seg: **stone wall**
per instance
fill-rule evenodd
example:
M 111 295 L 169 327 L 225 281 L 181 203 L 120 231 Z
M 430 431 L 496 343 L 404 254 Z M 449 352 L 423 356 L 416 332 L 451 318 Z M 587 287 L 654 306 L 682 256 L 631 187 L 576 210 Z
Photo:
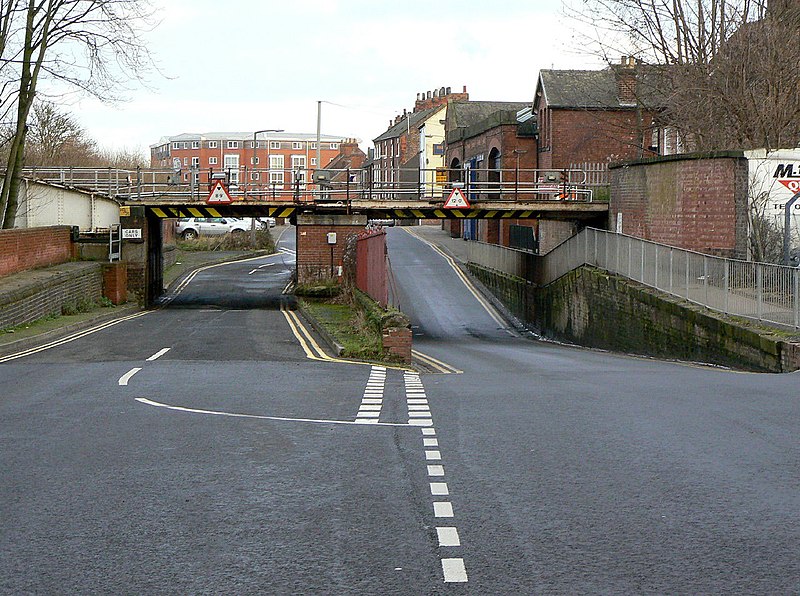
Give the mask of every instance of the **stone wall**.
M 619 352 L 722 365 L 739 369 L 772 372 L 788 372 L 800 369 L 800 344 L 788 342 L 778 332 L 772 333 L 740 320 L 725 316 L 621 277 L 587 266 L 574 270 L 548 286 L 538 288 L 526 281 L 470 264 L 470 269 L 511 311 L 544 337 Z

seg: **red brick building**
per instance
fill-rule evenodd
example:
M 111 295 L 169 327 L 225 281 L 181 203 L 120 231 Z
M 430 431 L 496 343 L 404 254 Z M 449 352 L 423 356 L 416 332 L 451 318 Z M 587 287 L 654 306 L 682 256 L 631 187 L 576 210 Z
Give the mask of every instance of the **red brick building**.
M 180 170 L 184 181 L 188 181 L 191 171 L 229 171 L 231 184 L 244 182 L 246 177 L 254 182 L 267 183 L 278 191 L 291 189 L 295 171 L 303 182 L 312 182 L 307 171 L 327 166 L 340 152 L 342 138 L 328 135 L 321 135 L 320 160 L 322 165 L 318 167 L 316 134 L 275 132 L 264 132 L 256 134 L 254 141 L 254 132 L 212 132 L 203 134 L 188 133 L 164 138 L 157 144 L 151 146 L 151 167 Z M 270 180 L 261 180 L 268 175 Z

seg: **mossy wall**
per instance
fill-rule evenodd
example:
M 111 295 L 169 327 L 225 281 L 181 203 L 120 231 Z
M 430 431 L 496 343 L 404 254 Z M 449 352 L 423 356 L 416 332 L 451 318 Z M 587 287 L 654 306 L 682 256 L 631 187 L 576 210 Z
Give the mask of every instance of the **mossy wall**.
M 780 334 L 759 328 L 748 322 L 717 314 L 704 308 L 629 280 L 589 266 L 578 268 L 548 286 L 536 287 L 523 280 L 505 275 L 470 264 L 470 270 L 513 312 L 544 337 L 613 351 L 716 364 L 745 370 L 787 372 L 800 368 L 800 345 L 787 341 Z

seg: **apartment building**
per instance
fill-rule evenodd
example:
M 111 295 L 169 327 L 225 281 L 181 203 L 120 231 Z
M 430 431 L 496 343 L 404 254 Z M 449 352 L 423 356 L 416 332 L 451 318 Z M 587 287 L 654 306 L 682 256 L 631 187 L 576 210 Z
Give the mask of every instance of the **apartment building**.
M 204 133 L 188 133 L 162 138 L 157 144 L 151 145 L 151 167 L 178 170 L 184 181 L 189 181 L 192 174 L 199 180 L 199 172 L 216 171 L 228 171 L 231 184 L 244 182 L 246 176 L 251 182 L 268 183 L 279 190 L 290 187 L 298 178 L 303 185 L 311 180 L 308 171 L 326 166 L 339 155 L 342 137 L 321 134 L 319 154 L 321 165 L 317 165 L 317 135 L 313 133 L 263 132 L 208 132 Z M 262 180 L 268 176 L 270 180 Z

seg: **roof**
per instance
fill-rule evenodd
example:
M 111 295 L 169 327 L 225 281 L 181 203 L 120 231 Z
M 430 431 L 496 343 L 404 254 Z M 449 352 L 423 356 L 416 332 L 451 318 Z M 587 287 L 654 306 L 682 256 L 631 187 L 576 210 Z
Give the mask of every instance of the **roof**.
M 468 127 L 479 123 L 485 120 L 497 112 L 508 111 L 516 112 L 524 108 L 531 106 L 531 102 L 485 101 L 465 101 L 463 102 L 452 102 L 448 111 L 448 128 L 452 129 Z
M 396 124 L 392 125 L 389 129 L 373 140 L 375 142 L 398 137 L 413 127 L 415 128 L 425 120 L 438 111 L 447 106 L 443 104 L 422 111 L 409 113 Z
M 177 135 L 162 137 L 159 142 L 151 146 L 151 148 L 157 147 L 172 142 L 195 141 L 214 140 L 237 140 L 244 141 L 253 139 L 254 131 L 248 132 L 215 132 L 193 133 L 182 133 Z M 292 141 L 304 141 L 315 142 L 317 137 L 316 133 L 269 132 L 260 132 L 257 137 L 259 140 Z M 327 142 L 339 142 L 348 137 L 335 135 L 320 135 L 321 140 Z
M 570 109 L 631 109 L 631 105 L 620 102 L 615 74 L 616 66 L 600 70 L 540 70 L 539 86 L 543 93 L 548 107 Z M 663 78 L 660 68 L 639 65 L 637 69 L 638 88 L 637 92 L 639 101 L 644 105 L 651 108 L 663 106 L 664 101 L 657 84 Z

